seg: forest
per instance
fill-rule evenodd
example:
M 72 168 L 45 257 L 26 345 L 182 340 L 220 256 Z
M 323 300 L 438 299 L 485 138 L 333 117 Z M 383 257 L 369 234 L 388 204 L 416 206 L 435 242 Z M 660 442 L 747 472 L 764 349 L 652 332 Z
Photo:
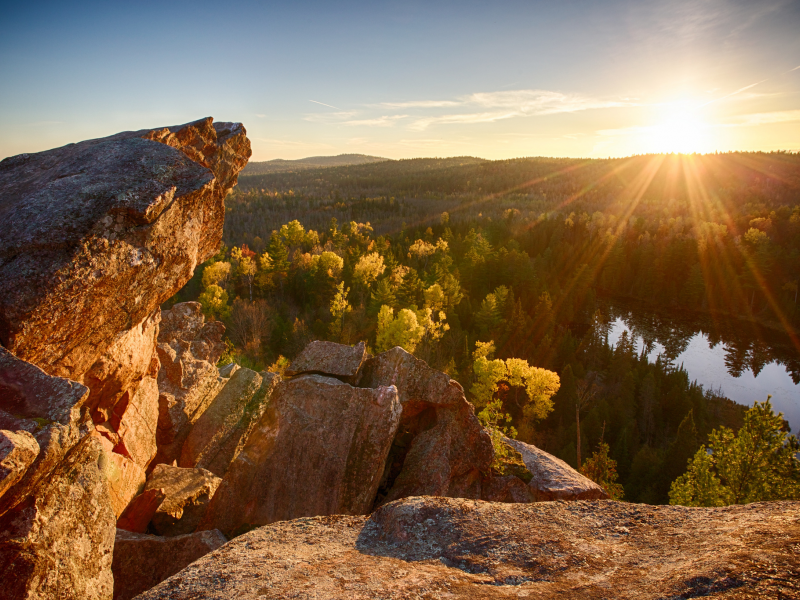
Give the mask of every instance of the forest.
M 798 283 L 800 279 L 800 155 L 789 153 L 732 153 L 711 155 L 649 155 L 603 160 L 541 158 L 489 161 L 469 157 L 406 160 L 244 175 L 227 199 L 224 244 L 172 301 L 200 300 L 208 317 L 226 322 L 230 359 L 257 369 L 281 370 L 310 340 L 365 341 L 373 354 L 399 344 L 461 383 L 486 423 L 552 453 L 576 467 L 606 458 L 614 461 L 621 497 L 633 502 L 668 503 L 671 484 L 687 470 L 687 463 L 721 426 L 737 432 L 746 421 L 746 408 L 692 382 L 669 349 L 653 364 L 625 333 L 613 348 L 608 344 L 609 302 L 634 302 L 664 317 L 687 312 L 736 325 L 746 339 L 735 359 L 756 371 L 769 357 L 756 343 L 767 330 L 787 337 L 796 350 L 783 359 L 796 381 L 800 381 Z

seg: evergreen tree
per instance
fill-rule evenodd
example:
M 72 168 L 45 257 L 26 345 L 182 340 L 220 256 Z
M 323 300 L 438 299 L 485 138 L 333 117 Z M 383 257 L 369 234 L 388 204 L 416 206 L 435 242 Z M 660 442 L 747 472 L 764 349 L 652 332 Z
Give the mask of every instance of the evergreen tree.
M 764 403 L 758 402 L 746 412 L 744 424 L 737 434 L 725 427 L 713 430 L 709 437 L 709 448 L 701 447 L 690 462 L 688 471 L 673 482 L 670 491 L 670 503 L 691 506 L 720 506 L 770 500 L 800 500 L 800 462 L 797 457 L 800 446 L 796 438 L 783 430 L 782 414 L 774 415 L 769 398 Z

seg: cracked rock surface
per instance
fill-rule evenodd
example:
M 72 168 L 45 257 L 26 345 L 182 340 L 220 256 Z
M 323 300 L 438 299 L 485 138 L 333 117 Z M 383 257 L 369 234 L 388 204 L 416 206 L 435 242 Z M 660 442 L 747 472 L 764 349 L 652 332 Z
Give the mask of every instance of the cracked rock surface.
M 531 504 L 506 504 L 448 498 L 413 497 L 386 504 L 369 518 L 358 516 L 313 517 L 275 523 L 240 536 L 138 597 L 143 600 L 270 599 L 419 599 L 548 598 L 592 599 L 601 598 L 656 599 L 712 596 L 716 598 L 795 598 L 800 596 L 800 502 L 777 502 L 715 508 L 640 505 L 610 501 L 547 502 Z

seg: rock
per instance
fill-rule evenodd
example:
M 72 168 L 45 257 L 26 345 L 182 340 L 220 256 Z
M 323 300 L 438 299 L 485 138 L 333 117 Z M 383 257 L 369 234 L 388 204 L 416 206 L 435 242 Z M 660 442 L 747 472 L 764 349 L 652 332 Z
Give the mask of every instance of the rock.
M 164 489 L 149 489 L 136 496 L 127 506 L 117 521 L 117 528 L 137 533 L 145 533 L 149 524 L 158 508 L 166 497 L 166 493 Z
M 117 453 L 111 452 L 106 452 L 106 460 L 104 464 L 104 472 L 107 478 L 112 510 L 114 511 L 115 521 L 123 512 L 133 498 L 143 490 L 146 480 L 145 471 L 133 461 Z
M 145 377 L 141 382 L 136 392 L 131 400 L 125 404 L 121 403 L 117 405 L 117 410 L 123 411 L 120 416 L 113 414 L 113 421 L 119 421 L 117 426 L 119 442 L 114 451 L 128 457 L 142 469 L 147 469 L 157 452 L 157 443 L 156 439 L 159 414 L 159 393 L 157 381 L 154 377 Z
M 295 358 L 285 372 L 288 377 L 304 373 L 311 373 L 329 375 L 342 379 L 349 383 L 354 383 L 357 374 L 366 357 L 366 351 L 364 342 L 360 342 L 356 345 L 352 346 L 326 341 L 313 341 L 307 345 L 303 351 Z
M 481 499 L 486 501 L 495 502 L 518 503 L 527 503 L 536 501 L 536 497 L 527 484 L 518 477 L 513 475 L 507 475 L 503 476 L 496 476 L 483 479 L 481 483 Z
M 400 347 L 396 347 L 364 362 L 358 385 L 364 387 L 396 385 L 402 406 L 401 422 L 388 459 L 380 488 L 378 503 L 415 495 L 429 495 L 480 498 L 482 474 L 488 472 L 494 453 L 489 435 L 476 419 L 472 405 L 465 398 L 462 387 L 443 373 L 435 370 Z
M 270 403 L 237 459 L 232 463 L 210 505 L 201 529 L 218 529 L 230 537 L 250 527 L 301 516 L 333 514 L 363 514 L 371 509 L 389 448 L 398 424 L 401 410 L 395 387 L 371 389 L 355 388 L 334 378 L 317 375 L 304 375 L 279 383 L 273 394 Z
M 0 343 L 13 353 L 53 375 L 80 380 L 127 330 L 138 327 L 189 280 L 196 266 L 215 253 L 221 240 L 225 197 L 250 155 L 249 141 L 241 124 L 215 123 L 209 118 L 188 124 L 164 129 L 125 132 L 106 138 L 90 140 L 39 153 L 14 156 L 0 161 L 0 274 L 6 289 L 0 300 Z
M 71 450 L 50 476 L 41 480 L 25 500 L 0 517 L 0 579 L 3 583 L 1 594 L 3 598 L 15 599 L 32 598 L 43 599 L 108 600 L 112 597 L 113 583 L 111 568 L 115 529 L 115 518 L 111 508 L 102 464 L 106 456 L 96 438 L 87 436 Z
M 160 311 L 156 310 L 154 314 L 147 316 L 142 322 L 131 328 L 118 334 L 107 350 L 85 375 L 83 381 L 91 390 L 89 402 L 95 424 L 115 420 L 115 429 L 122 414 L 145 376 L 157 377 L 159 365 L 156 353 L 156 338 L 159 329 Z
M 0 515 L 28 496 L 38 481 L 49 475 L 59 462 L 92 426 L 85 404 L 89 395 L 89 388 L 68 379 L 47 375 L 38 367 L 16 357 L 5 349 L 0 347 L 0 423 L 0 429 L 11 431 L 25 431 L 33 435 L 39 447 L 39 454 L 20 479 L 0 496 Z
M 145 490 L 162 489 L 166 496 L 157 509 L 151 521 L 151 525 L 154 531 L 163 536 L 175 536 L 193 532 L 203 518 L 209 501 L 216 491 L 222 480 L 205 469 L 187 469 L 162 464 L 156 466 L 148 479 Z
M 555 500 L 581 500 L 604 499 L 609 497 L 601 487 L 575 470 L 563 461 L 533 446 L 517 440 L 505 438 L 504 442 L 520 453 L 525 466 L 532 476 L 528 485 L 536 501 Z
M 795 547 L 800 536 L 800 502 L 774 502 L 716 508 L 641 505 L 610 501 L 551 502 L 528 504 L 502 504 L 463 499 L 426 497 L 400 500 L 382 507 L 370 517 L 336 515 L 275 523 L 240 536 L 140 596 L 141 600 L 281 599 L 305 596 L 314 600 L 440 598 L 471 600 L 495 598 L 658 599 L 708 596 L 731 598 L 800 598 L 800 565 Z
M 210 471 L 219 477 L 223 477 L 232 461 L 238 456 L 265 410 L 273 390 L 280 380 L 280 376 L 267 372 L 257 373 L 247 368 L 240 368 L 233 374 L 220 392 L 193 427 L 183 446 L 179 466 L 184 467 L 200 467 Z
M 218 369 L 219 376 L 225 378 L 229 378 L 241 367 L 235 363 L 230 363 Z
M 221 322 L 205 322 L 199 302 L 177 303 L 170 311 L 162 311 L 161 326 L 158 338 L 158 353 L 161 365 L 158 377 L 159 396 L 159 414 L 157 436 L 158 451 L 155 462 L 169 464 L 179 459 L 182 447 L 193 425 L 218 394 L 226 382 L 220 375 L 215 365 L 225 348 L 222 338 L 225 328 Z
M 21 479 L 39 454 L 39 447 L 38 443 L 32 434 L 26 431 L 13 432 L 0 429 L 0 497 Z
M 149 589 L 183 569 L 194 561 L 224 545 L 228 541 L 218 530 L 204 531 L 167 538 L 130 532 L 117 528 L 112 567 L 114 578 L 114 600 L 128 600 Z

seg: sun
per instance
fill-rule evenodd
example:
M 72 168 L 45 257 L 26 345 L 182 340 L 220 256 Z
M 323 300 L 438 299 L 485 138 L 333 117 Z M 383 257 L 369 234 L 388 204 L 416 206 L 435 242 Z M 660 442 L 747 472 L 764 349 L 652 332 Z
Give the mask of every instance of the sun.
M 710 127 L 703 117 L 703 105 L 689 100 L 681 100 L 662 104 L 656 118 L 658 123 L 646 128 L 647 144 L 651 152 L 664 153 L 682 153 L 705 152 L 709 151 L 710 135 Z

